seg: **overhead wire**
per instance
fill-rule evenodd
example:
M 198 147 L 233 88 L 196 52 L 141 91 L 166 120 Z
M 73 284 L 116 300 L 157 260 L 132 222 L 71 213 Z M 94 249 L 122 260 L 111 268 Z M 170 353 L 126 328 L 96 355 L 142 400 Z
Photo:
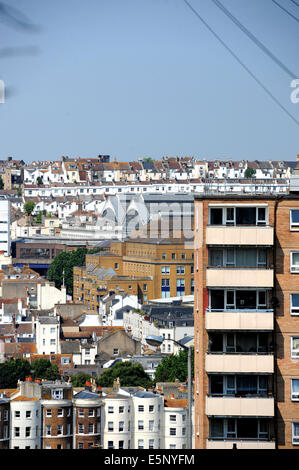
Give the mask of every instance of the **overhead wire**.
M 296 16 L 291 13 L 285 8 L 281 5 L 275 0 L 273 0 L 271 1 L 275 4 L 291 17 L 296 21 L 299 22 L 299 20 Z
M 292 121 L 299 126 L 299 121 L 291 114 L 267 88 L 241 60 L 233 51 L 222 39 L 213 29 L 202 17 L 194 7 L 190 4 L 188 0 L 182 0 L 195 15 L 205 26 L 211 33 L 222 45 L 247 72 L 258 84 L 279 107 L 283 111 L 287 114 Z
M 225 15 L 231 19 L 253 42 L 264 52 L 283 70 L 293 79 L 297 78 L 299 75 L 294 73 L 283 64 L 265 45 L 252 33 L 232 14 L 230 12 L 219 0 L 212 0 L 215 5 L 223 11 Z

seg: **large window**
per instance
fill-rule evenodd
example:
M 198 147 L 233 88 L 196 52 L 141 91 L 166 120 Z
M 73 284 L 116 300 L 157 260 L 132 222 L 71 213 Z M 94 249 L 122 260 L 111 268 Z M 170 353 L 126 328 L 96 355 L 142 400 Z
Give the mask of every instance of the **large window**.
M 299 252 L 290 252 L 290 269 L 292 273 L 299 273 Z
M 292 293 L 294 294 L 290 294 L 290 311 L 291 315 L 299 315 L 299 292 L 298 294 Z
M 267 264 L 267 250 L 263 248 L 221 248 L 211 248 L 209 251 L 209 265 L 213 267 L 260 267 L 264 268 Z
M 209 305 L 211 310 L 219 311 L 228 310 L 253 310 L 266 309 L 267 307 L 268 296 L 266 290 L 225 290 L 211 289 L 209 292 Z
M 291 382 L 291 399 L 294 401 L 299 401 L 299 379 L 292 379 Z
M 299 230 L 299 209 L 291 209 L 290 212 L 290 229 L 294 231 L 297 230 Z
M 235 418 L 222 419 L 220 418 L 214 418 L 210 420 L 210 438 L 215 439 L 260 439 L 268 439 L 269 435 L 269 421 L 266 419 L 244 418 L 235 419 Z
M 267 221 L 267 208 L 265 207 L 240 206 L 238 207 L 210 207 L 210 225 L 227 225 L 231 226 L 240 225 L 266 225 Z
M 176 284 L 177 288 L 176 289 L 176 295 L 179 296 L 184 296 L 185 294 L 185 279 L 177 279 Z
M 299 337 L 291 337 L 291 357 L 294 358 L 299 358 Z
M 260 395 L 264 396 L 267 395 L 268 387 L 268 376 L 242 375 L 210 375 L 210 394 L 214 396 L 236 395 L 241 396 L 256 395 Z
M 294 445 L 298 445 L 299 443 L 299 422 L 293 422 L 292 425 L 292 444 Z
M 161 296 L 162 298 L 166 298 L 170 297 L 170 279 L 162 279 L 161 284 Z

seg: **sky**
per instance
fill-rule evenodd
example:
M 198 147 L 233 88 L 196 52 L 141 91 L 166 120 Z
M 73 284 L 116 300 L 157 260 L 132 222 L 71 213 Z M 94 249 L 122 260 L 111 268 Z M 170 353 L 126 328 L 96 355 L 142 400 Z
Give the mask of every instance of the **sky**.
M 183 0 L 7 0 L 0 4 L 0 79 L 5 83 L 5 102 L 0 104 L 0 161 L 10 156 L 29 162 L 35 160 L 60 160 L 62 156 L 88 158 L 103 154 L 121 161 L 132 161 L 148 157 L 159 160 L 164 156 L 192 156 L 197 159 L 270 160 L 295 161 L 299 150 L 299 125 L 277 104 L 203 24 Z M 286 13 L 271 0 L 221 0 L 222 4 L 284 64 L 299 78 L 299 1 L 278 0 L 298 21 Z M 299 123 L 299 103 L 291 102 L 291 77 L 251 41 L 211 0 L 187 0 L 250 71 Z M 8 15 L 3 15 L 3 4 Z

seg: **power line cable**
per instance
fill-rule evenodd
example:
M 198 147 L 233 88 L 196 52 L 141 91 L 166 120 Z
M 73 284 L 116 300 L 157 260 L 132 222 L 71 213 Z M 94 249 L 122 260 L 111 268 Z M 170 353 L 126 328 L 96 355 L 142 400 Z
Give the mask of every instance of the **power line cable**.
M 280 8 L 286 13 L 290 16 L 296 21 L 299 22 L 299 19 L 291 13 L 286 9 L 279 4 L 276 0 L 272 0 L 272 2 L 278 6 Z
M 264 52 L 281 68 L 293 79 L 296 79 L 299 75 L 294 73 L 285 66 L 267 47 L 252 33 L 232 14 L 230 12 L 219 0 L 212 0 L 215 5 L 223 11 L 225 15 L 231 19 L 253 42 Z
M 200 15 L 187 0 L 183 0 L 184 2 L 189 8 L 196 16 L 206 27 L 213 35 L 223 46 L 235 59 L 247 72 L 259 85 L 282 110 L 299 126 L 299 122 L 277 99 L 263 84 L 251 71 L 239 58 L 225 42 L 221 38 L 209 25 Z
M 296 0 L 289 0 L 291 1 L 298 7 L 299 7 L 299 3 L 296 2 Z

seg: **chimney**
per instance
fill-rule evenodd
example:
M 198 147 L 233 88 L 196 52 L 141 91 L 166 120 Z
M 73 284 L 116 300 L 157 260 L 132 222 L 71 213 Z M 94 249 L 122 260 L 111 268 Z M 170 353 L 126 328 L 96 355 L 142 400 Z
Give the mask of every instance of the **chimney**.
M 115 380 L 114 379 L 113 386 L 113 390 L 114 392 L 118 392 L 120 388 L 120 384 L 119 377 Z

